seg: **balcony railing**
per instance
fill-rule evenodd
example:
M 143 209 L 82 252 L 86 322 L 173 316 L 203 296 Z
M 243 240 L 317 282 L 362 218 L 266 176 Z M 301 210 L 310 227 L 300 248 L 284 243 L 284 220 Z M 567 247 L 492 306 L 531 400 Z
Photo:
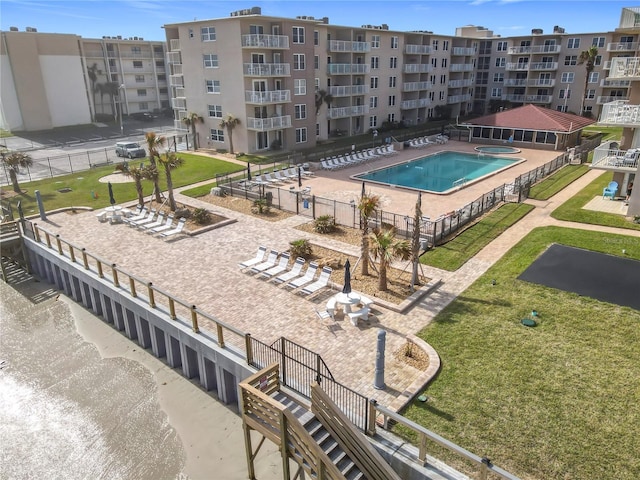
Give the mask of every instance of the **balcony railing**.
M 555 79 L 504 79 L 504 86 L 532 86 L 536 87 L 545 86 L 551 87 L 555 85 Z
M 533 70 L 531 71 L 552 70 L 557 70 L 558 66 L 558 62 L 536 62 L 532 63 L 507 63 L 506 70 L 510 71 L 514 70 L 519 71 Z
M 360 105 L 358 106 L 338 107 L 329 109 L 327 115 L 329 119 L 333 119 L 340 118 L 363 115 L 369 112 L 369 109 L 368 105 Z
M 455 72 L 473 71 L 474 67 L 473 63 L 464 63 L 460 64 L 451 64 L 450 69 L 450 71 Z
M 242 36 L 242 47 L 251 48 L 285 49 L 289 49 L 289 39 L 287 36 L 279 35 L 255 34 L 246 34 Z
M 278 90 L 276 91 L 245 91 L 245 100 L 247 103 L 258 104 L 283 103 L 291 102 L 290 90 Z
M 401 103 L 401 110 L 407 110 L 416 108 L 427 107 L 431 105 L 431 101 L 427 98 L 422 99 L 406 100 Z
M 598 96 L 596 100 L 597 105 L 598 104 L 605 104 L 616 101 L 624 101 L 628 100 L 628 97 L 624 96 Z
M 170 86 L 175 87 L 184 87 L 184 77 L 181 75 L 171 75 L 170 78 Z
M 603 105 L 601 114 L 599 119 L 599 123 L 605 125 L 623 126 L 636 127 L 640 126 L 640 105 L 629 105 L 627 101 L 623 100 L 621 101 L 614 101 Z
M 371 50 L 371 46 L 369 42 L 348 41 L 336 40 L 329 41 L 328 50 L 330 52 L 368 52 Z
M 453 104 L 458 103 L 467 102 L 471 100 L 471 94 L 463 94 L 459 95 L 447 96 L 447 104 Z
M 276 130 L 291 127 L 291 118 L 290 114 L 285 116 L 274 117 L 266 118 L 257 118 L 249 117 L 247 120 L 247 129 L 251 130 L 264 131 Z
M 448 83 L 449 88 L 458 88 L 467 87 L 473 85 L 473 80 L 471 79 L 459 79 L 457 80 L 450 80 Z
M 275 63 L 271 64 L 265 63 L 244 63 L 244 75 L 257 76 L 290 76 L 290 64 L 286 63 Z
M 180 40 L 178 39 L 171 39 L 169 43 L 170 45 L 170 50 L 173 51 L 180 51 Z
M 171 70 L 171 74 L 174 75 L 183 75 L 183 65 L 181 64 L 171 64 L 170 68 Z
M 186 123 L 181 120 L 175 120 L 174 118 L 174 129 L 178 131 L 187 131 L 188 129 Z
M 638 42 L 621 42 L 619 43 L 607 43 L 607 52 L 632 52 L 638 49 Z
M 434 67 L 429 63 L 422 63 L 418 64 L 404 64 L 404 73 L 425 73 L 433 71 Z
M 333 86 L 329 87 L 329 93 L 334 97 L 341 97 L 357 95 L 363 95 L 369 92 L 369 85 L 348 85 L 346 86 Z
M 420 82 L 409 82 L 403 83 L 402 91 L 407 92 L 425 90 L 429 90 L 433 88 L 433 84 L 428 81 L 424 81 Z
M 186 98 L 173 98 L 172 101 L 172 107 L 173 109 L 186 110 Z
M 502 99 L 518 103 L 542 103 L 544 104 L 551 103 L 552 99 L 552 95 L 525 95 L 510 94 L 506 95 L 502 95 Z
M 432 50 L 431 46 L 427 45 L 407 44 L 405 46 L 405 53 L 408 54 L 429 54 L 433 51 Z
M 181 54 L 178 50 L 178 52 L 169 52 L 167 55 L 167 60 L 168 64 L 180 64 L 182 63 L 181 58 Z
M 515 54 L 525 54 L 548 53 L 558 53 L 562 50 L 560 45 L 538 45 L 536 46 L 519 46 L 509 47 L 508 54 L 512 55 Z
M 616 57 L 611 60 L 611 66 L 608 78 L 619 79 L 632 78 L 636 79 L 640 78 L 640 57 Z
M 183 86 L 175 86 L 173 89 L 174 97 L 177 98 L 183 97 L 186 98 L 185 90 Z
M 636 149 L 628 150 L 619 150 L 617 142 L 610 141 L 602 144 L 594 150 L 591 167 L 594 168 L 606 170 L 629 171 L 636 171 L 638 167 L 640 153 Z
M 476 52 L 477 51 L 473 48 L 467 47 L 453 47 L 452 51 L 452 55 L 461 56 L 474 56 Z
M 369 65 L 365 64 L 328 64 L 328 74 L 333 75 L 341 75 L 358 74 L 362 74 L 369 73 Z
M 606 78 L 608 79 L 603 79 L 599 82 L 601 87 L 614 88 L 620 88 L 629 87 L 631 83 L 630 80 L 612 79 L 610 79 Z

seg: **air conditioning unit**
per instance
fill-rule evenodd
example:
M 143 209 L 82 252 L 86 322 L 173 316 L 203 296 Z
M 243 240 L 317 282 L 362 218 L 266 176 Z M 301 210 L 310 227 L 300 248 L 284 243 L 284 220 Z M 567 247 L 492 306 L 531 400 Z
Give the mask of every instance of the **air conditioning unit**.
M 33 27 L 26 27 L 25 31 L 28 32 L 37 32 L 37 29 Z
M 15 32 L 19 31 L 18 27 L 12 26 L 10 27 L 10 31 Z

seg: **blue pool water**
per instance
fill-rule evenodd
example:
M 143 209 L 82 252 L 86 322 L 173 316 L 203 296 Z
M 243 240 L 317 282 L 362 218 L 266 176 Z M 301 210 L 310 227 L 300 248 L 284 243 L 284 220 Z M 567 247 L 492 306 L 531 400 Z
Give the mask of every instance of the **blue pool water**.
M 479 146 L 474 148 L 476 151 L 484 153 L 497 154 L 508 154 L 519 153 L 522 151 L 516 147 L 504 146 Z
M 507 158 L 484 154 L 444 151 L 404 163 L 369 172 L 353 177 L 362 180 L 405 187 L 439 193 L 443 193 L 490 174 L 520 162 L 522 158 Z

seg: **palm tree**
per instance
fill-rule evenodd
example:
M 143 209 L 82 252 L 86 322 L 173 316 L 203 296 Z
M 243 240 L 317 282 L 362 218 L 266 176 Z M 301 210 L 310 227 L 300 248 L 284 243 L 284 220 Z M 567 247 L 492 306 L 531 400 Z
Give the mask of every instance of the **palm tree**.
M 598 55 L 598 50 L 596 46 L 592 45 L 589 49 L 582 52 L 581 53 L 578 60 L 578 64 L 585 64 L 586 74 L 583 93 L 580 114 L 582 115 L 584 114 L 584 110 L 590 74 L 594 69 L 595 60 Z
M 95 113 L 96 115 L 95 106 L 95 96 L 96 92 L 97 74 L 98 66 L 95 62 L 92 66 L 87 68 L 87 74 L 91 83 L 91 90 L 94 107 L 94 121 L 95 119 Z
M 164 169 L 167 186 L 169 207 L 172 212 L 176 212 L 176 205 L 174 197 L 171 171 L 179 167 L 184 164 L 184 160 L 176 155 L 175 153 L 167 152 L 158 157 L 158 162 Z
M 108 82 L 102 85 L 104 92 L 109 96 L 112 113 L 114 117 L 114 120 L 117 120 L 117 110 L 115 105 L 114 98 L 119 96 L 120 84 L 116 82 Z
M 229 138 L 230 152 L 232 154 L 234 154 L 234 150 L 232 136 L 233 129 L 240 124 L 240 120 L 232 115 L 228 113 L 220 122 L 219 126 L 223 129 L 227 128 L 227 133 Z
M 166 145 L 166 137 L 162 136 L 158 136 L 153 132 L 147 132 L 145 135 L 145 139 L 148 152 L 148 157 L 152 167 L 156 168 L 156 161 L 160 156 L 159 149 Z M 158 179 L 158 175 L 147 177 L 154 182 L 155 200 L 158 204 L 161 202 L 159 182 Z
M 322 106 L 323 102 L 326 103 L 327 107 L 330 108 L 331 103 L 333 100 L 333 96 L 329 93 L 324 90 L 319 90 L 315 95 L 315 99 L 316 115 L 318 115 L 320 107 Z
M 20 168 L 27 168 L 33 164 L 32 158 L 27 154 L 20 152 L 16 152 L 8 153 L 6 150 L 0 151 L 0 155 L 5 166 L 8 170 L 10 179 L 13 187 L 14 192 L 19 194 L 22 193 L 18 181 L 17 176 L 20 172 Z
M 361 271 L 362 275 L 369 275 L 369 219 L 378 211 L 380 204 L 380 197 L 369 193 L 365 193 L 363 188 L 363 192 L 358 205 L 358 210 L 360 211 L 362 232 L 361 253 L 362 268 Z
M 419 256 L 420 250 L 420 223 L 422 219 L 421 198 L 421 192 L 419 192 L 415 208 L 411 246 L 412 275 L 411 280 L 411 291 L 414 291 L 415 287 L 419 282 L 418 277 Z
M 124 175 L 133 179 L 135 184 L 136 191 L 138 196 L 138 201 L 140 206 L 144 206 L 144 200 L 142 180 L 147 178 L 145 168 L 140 165 L 131 167 L 125 162 L 116 165 L 116 170 L 121 171 Z
M 381 291 L 387 291 L 387 269 L 390 263 L 396 259 L 406 260 L 410 258 L 411 254 L 411 247 L 409 241 L 397 238 L 395 228 L 391 226 L 387 226 L 380 229 L 375 229 L 370 236 L 372 243 L 372 252 L 375 260 L 379 259 L 379 282 L 378 289 Z
M 203 123 L 204 121 L 203 117 L 194 112 L 190 112 L 187 116 L 182 119 L 182 121 L 186 126 L 191 128 L 191 132 L 193 137 L 194 152 L 198 147 L 196 131 L 196 123 Z

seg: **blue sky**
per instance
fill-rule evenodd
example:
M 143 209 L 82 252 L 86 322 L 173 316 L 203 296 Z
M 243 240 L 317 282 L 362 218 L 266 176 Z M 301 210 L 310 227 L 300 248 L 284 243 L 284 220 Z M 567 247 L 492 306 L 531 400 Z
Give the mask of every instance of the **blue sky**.
M 306 15 L 318 18 L 328 16 L 331 24 L 344 26 L 377 25 L 385 23 L 393 30 L 428 30 L 445 35 L 454 35 L 456 27 L 470 24 L 483 26 L 502 36 L 529 34 L 532 28 L 542 28 L 545 33 L 551 33 L 555 24 L 564 27 L 567 33 L 582 33 L 610 31 L 618 26 L 622 7 L 632 6 L 632 2 L 611 0 L 426 0 L 419 1 L 391 0 L 350 0 L 342 1 L 274 0 L 267 1 L 249 0 L 220 1 L 210 0 L 0 0 L 0 29 L 7 30 L 14 25 L 22 31 L 28 26 L 37 28 L 39 32 L 72 33 L 88 38 L 99 38 L 105 35 L 140 36 L 148 40 L 165 40 L 161 26 L 165 24 L 213 18 L 229 17 L 229 12 L 260 5 L 263 15 L 290 17 Z

